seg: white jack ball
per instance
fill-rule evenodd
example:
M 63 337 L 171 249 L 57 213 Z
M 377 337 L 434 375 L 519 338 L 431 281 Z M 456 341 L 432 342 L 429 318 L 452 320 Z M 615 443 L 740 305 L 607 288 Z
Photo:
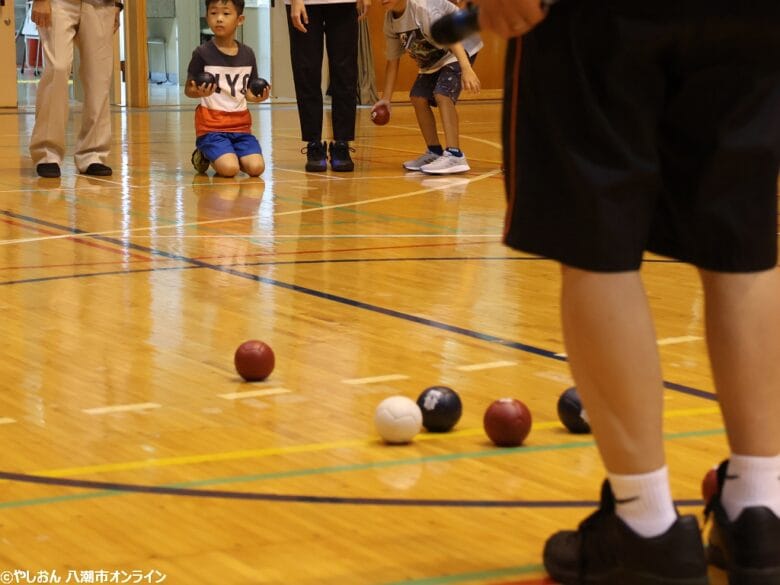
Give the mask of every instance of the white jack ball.
M 415 401 L 404 396 L 397 395 L 384 399 L 376 408 L 374 420 L 377 431 L 384 441 L 393 444 L 409 443 L 422 429 L 422 413 Z

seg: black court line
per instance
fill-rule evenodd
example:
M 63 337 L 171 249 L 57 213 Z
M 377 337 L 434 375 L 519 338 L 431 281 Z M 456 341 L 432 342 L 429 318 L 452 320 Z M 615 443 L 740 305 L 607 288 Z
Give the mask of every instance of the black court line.
M 165 258 L 180 261 L 194 266 L 211 270 L 305 294 L 321 299 L 335 302 L 430 327 L 519 350 L 524 352 L 559 361 L 565 362 L 566 358 L 553 351 L 496 336 L 433 320 L 352 299 L 246 272 L 229 267 L 218 265 L 181 255 L 109 237 L 91 233 L 74 227 L 65 226 L 49 221 L 20 214 L 7 210 L 0 210 L 0 214 L 16 219 L 108 243 L 124 249 L 130 249 Z M 664 382 L 666 388 L 685 394 L 713 401 L 717 400 L 716 394 L 674 383 Z
M 516 500 L 462 500 L 428 499 L 375 498 L 355 497 L 319 496 L 296 494 L 280 494 L 253 492 L 242 492 L 223 490 L 204 490 L 163 486 L 146 485 L 47 477 L 0 471 L 0 479 L 26 483 L 111 491 L 127 493 L 164 495 L 221 499 L 240 500 L 348 505 L 362 505 L 416 507 L 483 508 L 588 508 L 597 507 L 600 502 L 585 500 L 579 501 L 539 500 L 520 501 Z M 703 506 L 703 500 L 679 500 L 675 502 L 679 506 Z

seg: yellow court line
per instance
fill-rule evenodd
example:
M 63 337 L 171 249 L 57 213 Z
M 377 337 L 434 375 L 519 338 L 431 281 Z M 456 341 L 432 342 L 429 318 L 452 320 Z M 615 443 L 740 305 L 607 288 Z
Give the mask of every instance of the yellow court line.
M 152 459 L 49 470 L 36 471 L 32 474 L 47 477 L 60 477 L 77 476 L 144 469 L 252 459 L 298 453 L 309 453 L 348 448 L 363 448 L 376 446 L 378 438 L 370 438 L 287 446 L 235 451 L 207 454 Z M 415 437 L 415 441 L 423 441 L 458 438 L 484 435 L 483 428 L 471 428 L 444 434 L 434 433 L 423 433 Z M 667 412 L 664 418 L 678 418 L 708 414 L 715 414 L 720 412 L 717 407 L 702 407 L 704 408 L 683 409 Z M 559 421 L 547 421 L 533 424 L 533 429 L 538 430 L 562 428 Z
M 179 229 L 186 227 L 194 227 L 212 224 L 225 223 L 254 219 L 254 215 L 244 216 L 161 226 L 148 226 L 126 230 L 122 229 L 96 232 L 90 232 L 75 234 L 71 233 L 42 237 L 0 241 L 0 245 L 10 245 L 71 238 L 82 238 L 98 236 L 121 235 L 152 230 Z M 279 217 L 291 215 L 300 215 L 325 211 L 333 209 L 347 208 L 395 200 L 438 191 L 439 187 L 432 187 L 403 193 L 369 199 L 317 207 L 274 213 L 274 217 Z M 500 174 L 501 170 L 493 170 L 469 179 L 469 184 Z

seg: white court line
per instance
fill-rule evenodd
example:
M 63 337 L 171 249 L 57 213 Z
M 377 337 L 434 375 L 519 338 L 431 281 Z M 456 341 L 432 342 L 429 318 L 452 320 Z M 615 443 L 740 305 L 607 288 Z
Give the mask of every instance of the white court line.
M 488 362 L 479 364 L 466 365 L 456 367 L 457 370 L 462 371 L 475 371 L 491 369 L 514 366 L 517 365 L 517 362 L 511 361 L 496 361 L 492 362 Z
M 291 390 L 284 388 L 268 388 L 266 389 L 261 389 L 257 390 L 240 392 L 221 394 L 217 395 L 221 398 L 228 400 L 238 400 L 246 398 L 251 398 L 284 394 L 291 393 Z
M 156 403 L 137 403 L 135 404 L 119 405 L 87 409 L 83 409 L 84 413 L 92 415 L 98 415 L 125 412 L 139 411 L 143 410 L 161 408 L 161 405 Z
M 169 238 L 184 239 L 189 238 L 206 239 L 213 238 L 217 239 L 238 238 L 265 239 L 383 239 L 408 238 L 490 238 L 500 243 L 501 239 L 497 233 L 489 234 L 461 234 L 457 233 L 447 234 L 354 234 L 316 234 L 312 235 L 300 234 L 250 234 L 182 235 L 155 235 L 151 234 L 137 237 L 142 237 L 160 239 Z
M 703 340 L 703 337 L 699 336 L 681 336 L 679 337 L 671 337 L 660 339 L 657 342 L 659 346 L 671 345 L 675 344 L 684 343 Z
M 97 236 L 122 235 L 153 230 L 178 229 L 185 228 L 255 219 L 255 215 L 248 215 L 239 217 L 218 219 L 205 221 L 176 224 L 161 226 L 149 226 L 136 228 L 129 230 L 123 229 L 73 234 L 64 234 L 42 237 L 0 241 L 0 245 L 9 245 L 72 238 L 85 238 Z M 291 215 L 300 215 L 334 209 L 355 207 L 374 203 L 390 201 L 438 191 L 438 188 L 426 188 L 405 193 L 325 206 L 274 213 L 274 217 L 279 217 Z M 470 179 L 470 183 L 486 179 L 501 173 L 501 170 L 494 170 Z
M 0 424 L 11 424 L 16 422 L 16 420 L 11 418 L 0 418 Z
M 703 340 L 703 337 L 697 336 L 682 336 L 678 337 L 672 337 L 660 339 L 656 343 L 661 346 L 677 344 Z M 567 353 L 556 353 L 555 356 L 565 358 L 567 357 Z
M 407 375 L 393 374 L 395 375 L 389 375 L 352 379 L 348 379 L 342 380 L 342 383 L 353 385 L 360 385 L 384 382 L 392 381 L 405 380 L 409 378 Z

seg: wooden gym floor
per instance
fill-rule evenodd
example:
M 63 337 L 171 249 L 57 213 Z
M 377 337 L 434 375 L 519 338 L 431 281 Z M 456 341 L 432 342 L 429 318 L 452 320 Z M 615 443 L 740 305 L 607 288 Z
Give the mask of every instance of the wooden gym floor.
M 194 144 L 192 104 L 114 112 L 113 178 L 76 177 L 69 157 L 60 182 L 35 178 L 27 153 L 32 109 L 0 113 L 0 305 L 2 316 L 0 379 L 0 570 L 56 571 L 61 578 L 80 572 L 118 571 L 176 584 L 406 585 L 462 584 L 523 585 L 547 583 L 539 560 L 542 544 L 551 531 L 573 526 L 593 509 L 603 473 L 591 436 L 569 435 L 556 419 L 556 397 L 571 385 L 557 315 L 558 273 L 553 263 L 511 251 L 500 244 L 504 206 L 500 159 L 499 104 L 469 102 L 460 107 L 462 144 L 473 168 L 466 175 L 440 178 L 402 172 L 401 161 L 417 156 L 423 147 L 410 107 L 396 107 L 388 127 L 372 126 L 367 108 L 359 110 L 354 174 L 305 174 L 293 105 L 256 106 L 252 116 L 269 165 L 262 179 L 196 177 L 188 160 Z M 701 290 L 691 267 L 650 256 L 643 270 L 658 325 L 667 391 L 666 433 L 674 494 L 682 511 L 701 515 L 700 479 L 727 454 L 703 343 Z M 392 393 L 415 397 L 425 388 L 439 383 L 453 387 L 464 400 L 464 417 L 451 434 L 421 434 L 412 445 L 391 447 L 379 443 L 372 424 L 374 406 Z M 532 409 L 535 424 L 525 446 L 511 450 L 492 447 L 481 429 L 482 414 L 492 399 L 518 397 Z M 263 339 L 276 350 L 277 368 L 264 383 L 240 383 L 231 360 L 240 341 Z M 723 575 L 713 570 L 714 585 L 726 583 Z

